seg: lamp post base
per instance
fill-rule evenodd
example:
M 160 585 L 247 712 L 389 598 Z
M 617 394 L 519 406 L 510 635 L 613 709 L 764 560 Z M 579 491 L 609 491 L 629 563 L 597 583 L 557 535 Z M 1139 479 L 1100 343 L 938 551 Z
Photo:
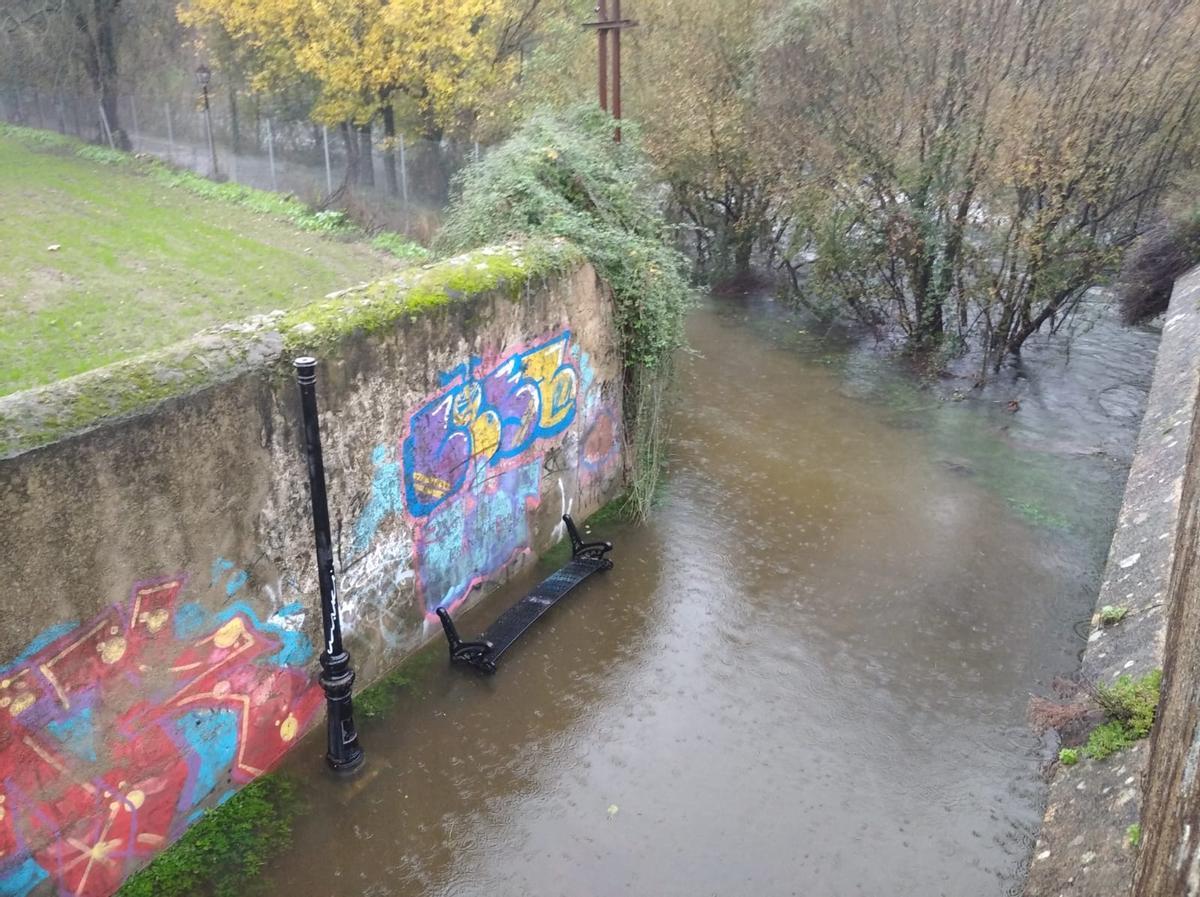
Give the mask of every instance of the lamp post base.
M 319 680 L 326 694 L 327 706 L 327 747 L 326 760 L 331 769 L 340 773 L 350 773 L 362 766 L 364 754 L 358 742 L 358 736 L 354 720 L 351 693 L 355 675 L 349 667 L 349 656 L 345 651 L 333 656 L 322 654 L 320 660 L 323 672 Z

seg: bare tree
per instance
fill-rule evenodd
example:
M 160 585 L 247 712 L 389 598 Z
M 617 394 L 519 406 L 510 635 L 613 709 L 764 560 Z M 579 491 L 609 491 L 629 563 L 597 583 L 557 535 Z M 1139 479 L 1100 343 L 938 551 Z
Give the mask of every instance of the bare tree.
M 119 47 L 123 29 L 122 0 L 40 0 L 31 4 L 22 0 L 0 0 L 0 17 L 6 42 L 13 53 L 10 64 L 20 57 L 33 65 L 15 69 L 7 73 L 31 80 L 53 68 L 57 80 L 65 80 L 71 66 L 79 66 L 96 94 L 104 123 L 118 147 L 129 148 L 128 138 L 120 122 L 118 104 L 119 86 Z
M 797 131 L 810 164 L 792 180 L 788 191 L 806 226 L 793 229 L 785 260 L 808 248 L 816 252 L 806 288 L 843 302 L 865 320 L 898 322 L 912 345 L 924 349 L 979 334 L 995 367 L 1042 327 L 1059 325 L 1090 287 L 1114 274 L 1122 254 L 1188 163 L 1189 142 L 1197 132 L 1200 73 L 1189 52 L 1200 26 L 1200 4 L 1193 0 L 1034 0 L 957 0 L 937 4 L 913 0 L 830 0 L 787 8 L 763 52 L 760 98 L 765 116 L 792 125 L 775 133 L 783 148 Z

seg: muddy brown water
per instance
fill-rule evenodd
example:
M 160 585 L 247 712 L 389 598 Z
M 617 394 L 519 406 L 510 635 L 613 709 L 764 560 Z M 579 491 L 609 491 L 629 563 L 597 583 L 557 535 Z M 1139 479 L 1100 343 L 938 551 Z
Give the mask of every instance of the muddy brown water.
M 607 527 L 617 567 L 564 602 L 506 656 L 498 675 L 486 680 L 436 661 L 384 719 L 361 723 L 368 769 L 349 783 L 323 774 L 319 736 L 292 754 L 286 769 L 301 776 L 312 806 L 295 821 L 295 844 L 266 869 L 267 893 L 281 897 L 719 895 L 986 897 L 1017 891 L 1043 806 L 1042 765 L 1055 749 L 1025 725 L 1027 696 L 1074 670 L 1119 501 L 1157 339 L 1152 330 L 1121 330 L 1103 318 L 1065 350 L 1062 341 L 1043 340 L 980 395 L 961 380 L 921 389 L 876 352 L 817 341 L 795 317 L 762 298 L 713 302 L 694 312 L 673 411 L 670 478 L 659 506 L 647 525 Z M 535 570 L 465 615 L 463 629 L 476 631 L 544 572 Z

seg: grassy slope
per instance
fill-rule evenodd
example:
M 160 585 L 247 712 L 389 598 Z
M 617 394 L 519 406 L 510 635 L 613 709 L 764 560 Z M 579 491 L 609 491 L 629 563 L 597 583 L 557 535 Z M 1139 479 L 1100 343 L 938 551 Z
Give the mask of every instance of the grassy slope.
M 362 242 L 347 242 L 301 230 L 277 217 L 217 199 L 207 199 L 148 175 L 137 164 L 113 165 L 82 158 L 60 147 L 35 147 L 0 133 L 0 195 L 5 200 L 0 222 L 0 395 L 65 377 L 174 342 L 206 327 L 265 311 L 295 307 L 342 287 L 380 276 L 402 264 Z

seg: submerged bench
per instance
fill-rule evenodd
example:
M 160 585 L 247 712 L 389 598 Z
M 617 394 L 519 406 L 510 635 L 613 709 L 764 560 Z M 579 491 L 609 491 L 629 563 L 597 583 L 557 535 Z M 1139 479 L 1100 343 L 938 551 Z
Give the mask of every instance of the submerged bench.
M 576 587 L 596 572 L 612 569 L 613 563 L 604 556 L 613 548 L 607 541 L 583 542 L 571 517 L 564 514 L 563 519 L 571 542 L 572 560 L 543 581 L 532 591 L 498 617 L 476 641 L 465 641 L 461 639 L 448 611 L 442 607 L 436 610 L 448 641 L 451 660 L 466 663 L 483 672 L 494 673 L 500 656 L 511 647 L 532 624 Z

